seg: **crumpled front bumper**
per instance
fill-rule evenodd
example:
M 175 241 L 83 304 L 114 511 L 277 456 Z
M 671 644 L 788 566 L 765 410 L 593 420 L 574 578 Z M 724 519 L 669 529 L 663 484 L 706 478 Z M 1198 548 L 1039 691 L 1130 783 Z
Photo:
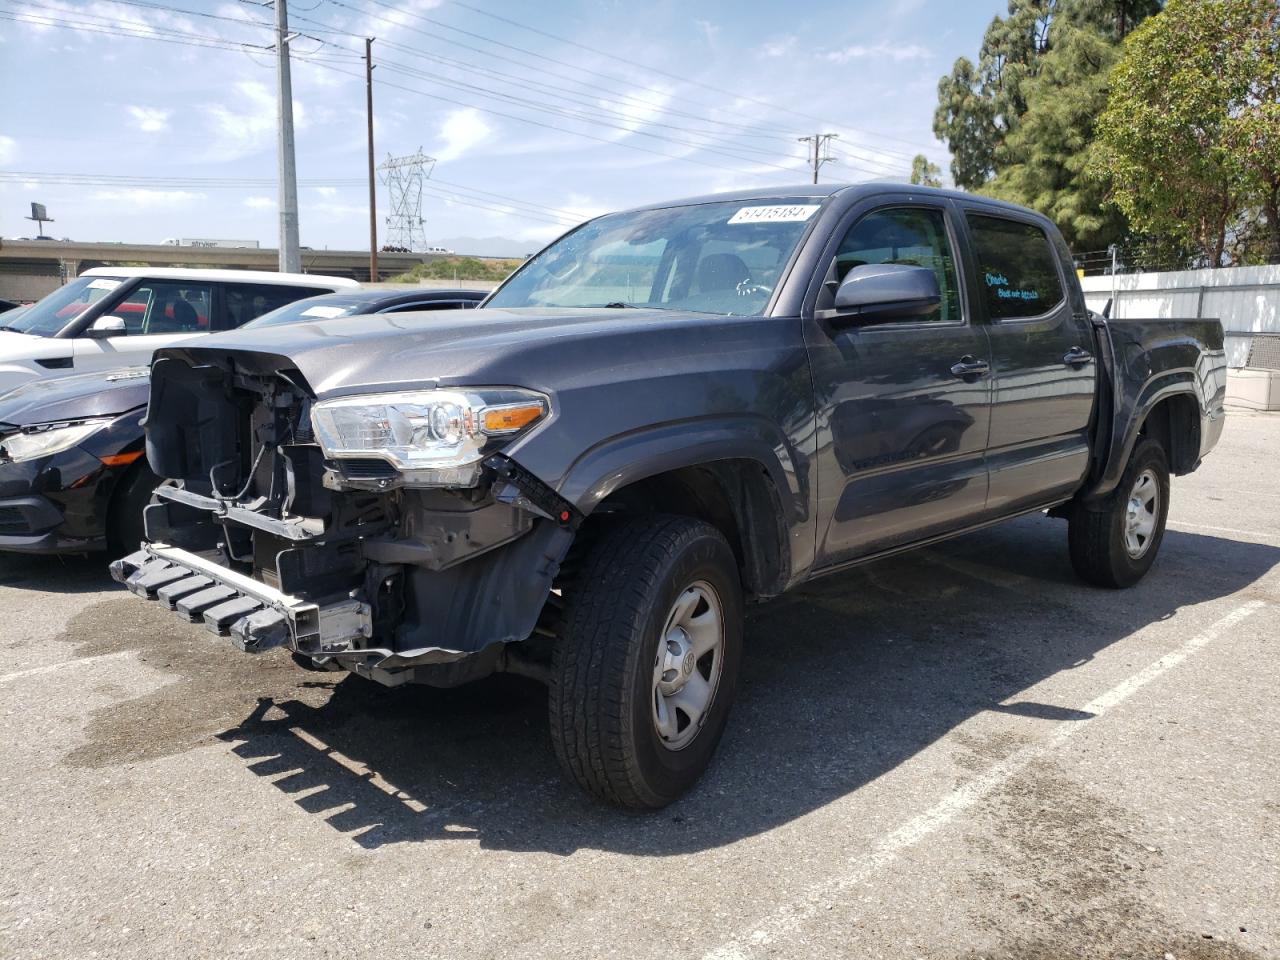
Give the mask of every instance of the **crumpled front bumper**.
M 353 657 L 362 659 L 378 652 L 360 648 L 373 633 L 369 605 L 352 598 L 340 598 L 324 605 L 294 597 L 197 553 L 159 543 L 148 543 L 135 552 L 110 564 L 111 577 L 140 597 L 160 602 L 194 623 L 203 623 L 211 632 L 230 637 L 237 648 L 252 654 L 280 646 L 320 659 Z

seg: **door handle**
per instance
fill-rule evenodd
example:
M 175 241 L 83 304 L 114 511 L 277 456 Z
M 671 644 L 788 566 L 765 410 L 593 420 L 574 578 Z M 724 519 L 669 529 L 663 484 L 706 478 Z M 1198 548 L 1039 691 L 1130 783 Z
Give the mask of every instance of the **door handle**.
M 1087 351 L 1077 346 L 1073 346 L 1063 357 L 1063 363 L 1076 369 L 1079 369 L 1093 360 L 1093 356 Z
M 976 358 L 970 355 L 966 355 L 958 362 L 951 366 L 950 371 L 952 375 L 968 382 L 974 382 L 979 378 L 987 375 L 990 371 L 990 367 L 987 361 Z

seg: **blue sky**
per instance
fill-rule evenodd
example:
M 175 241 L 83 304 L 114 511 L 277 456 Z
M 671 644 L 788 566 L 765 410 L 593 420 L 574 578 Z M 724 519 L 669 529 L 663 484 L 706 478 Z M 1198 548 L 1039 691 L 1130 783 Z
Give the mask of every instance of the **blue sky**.
M 984 27 L 1005 3 L 896 0 L 790 3 L 743 0 L 570 0 L 538 3 L 474 0 L 293 0 L 291 26 L 304 35 L 293 42 L 302 243 L 317 248 L 367 248 L 363 40 L 374 35 L 377 158 L 422 150 L 438 158 L 423 206 L 427 239 L 502 236 L 534 248 L 576 219 L 642 202 L 763 184 L 805 182 L 804 147 L 794 137 L 820 130 L 840 133 L 824 181 L 906 177 L 912 153 L 923 152 L 946 171 L 948 157 L 930 130 L 937 81 L 958 55 L 974 56 Z M 28 180 L 0 179 L 0 236 L 33 235 L 28 203 L 42 200 L 57 219 L 47 232 L 83 240 L 157 241 L 171 237 L 222 237 L 276 242 L 274 75 L 268 8 L 229 0 L 0 1 L 0 172 L 33 174 Z M 54 182 L 56 173 L 132 179 L 107 182 Z M 211 178 L 234 182 L 227 188 L 197 181 Z M 386 188 L 379 186 L 380 214 L 387 206 Z

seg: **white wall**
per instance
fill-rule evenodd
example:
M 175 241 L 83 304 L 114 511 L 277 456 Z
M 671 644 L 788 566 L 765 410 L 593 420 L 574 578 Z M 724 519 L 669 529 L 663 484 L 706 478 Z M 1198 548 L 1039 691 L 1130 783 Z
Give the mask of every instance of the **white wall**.
M 1114 278 L 1116 298 L 1111 315 L 1118 318 L 1159 317 L 1200 317 L 1220 319 L 1227 334 L 1225 345 L 1229 367 L 1243 367 L 1248 351 L 1250 333 L 1261 332 L 1280 334 L 1280 265 L 1211 269 L 1119 275 Z M 1101 312 L 1113 292 L 1113 277 L 1095 275 L 1081 280 L 1089 308 Z

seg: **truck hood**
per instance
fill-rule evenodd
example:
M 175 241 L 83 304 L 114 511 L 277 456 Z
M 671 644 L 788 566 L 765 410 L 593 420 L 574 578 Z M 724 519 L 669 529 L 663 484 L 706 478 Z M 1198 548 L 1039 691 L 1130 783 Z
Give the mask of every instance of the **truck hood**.
M 0 422 L 21 426 L 59 421 L 115 416 L 146 405 L 149 391 L 149 374 L 146 366 L 44 378 L 30 381 L 0 396 Z
M 353 393 L 441 385 L 513 385 L 533 387 L 564 385 L 564 377 L 585 371 L 599 371 L 644 358 L 660 342 L 658 353 L 678 356 L 699 341 L 705 342 L 717 321 L 741 325 L 747 318 L 640 308 L 516 308 L 363 315 L 332 320 L 226 332 L 202 338 L 198 347 L 176 347 L 158 351 L 155 357 L 179 357 L 198 364 L 227 351 L 252 351 L 280 369 L 296 367 L 319 398 Z M 649 348 L 636 354 L 642 343 Z

